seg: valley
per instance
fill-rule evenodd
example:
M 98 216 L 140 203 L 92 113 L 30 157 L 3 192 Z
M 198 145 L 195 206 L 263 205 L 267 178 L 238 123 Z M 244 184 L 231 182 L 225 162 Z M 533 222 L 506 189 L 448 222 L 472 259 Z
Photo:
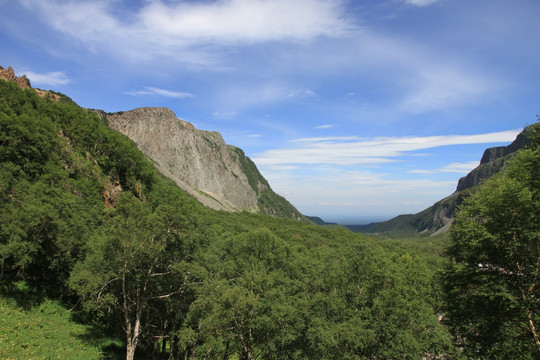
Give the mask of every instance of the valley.
M 111 114 L 78 106 L 66 95 L 45 96 L 12 80 L 0 80 L 0 310 L 0 358 L 165 359 L 386 359 L 535 358 L 540 354 L 538 294 L 540 193 L 538 175 L 540 156 L 538 126 L 527 128 L 528 148 L 491 150 L 468 189 L 460 188 L 459 196 L 446 198 L 420 214 L 400 217 L 364 230 L 382 235 L 381 239 L 302 215 L 288 201 L 273 192 L 252 161 L 240 149 L 226 144 L 218 133 L 197 130 L 165 108 L 143 108 Z M 450 233 L 436 232 L 448 223 L 453 223 Z M 464 210 L 454 213 L 458 197 Z

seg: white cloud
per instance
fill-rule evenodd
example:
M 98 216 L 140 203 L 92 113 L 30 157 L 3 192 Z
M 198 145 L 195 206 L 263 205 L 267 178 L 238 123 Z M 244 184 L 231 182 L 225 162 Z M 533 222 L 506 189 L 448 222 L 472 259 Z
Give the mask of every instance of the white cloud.
M 452 163 L 443 167 L 439 169 L 433 170 L 413 170 L 409 171 L 410 173 L 427 174 L 442 173 L 440 172 L 453 173 L 466 174 L 475 168 L 479 165 L 479 161 L 469 161 L 471 162 L 459 163 Z
M 479 165 L 479 161 L 469 161 L 471 162 L 461 163 L 452 163 L 440 169 L 441 172 L 466 173 L 465 174 L 469 172 L 475 168 Z
M 329 124 L 324 124 L 322 125 L 316 126 L 315 129 L 328 129 L 333 127 L 335 125 Z
M 340 1 L 320 0 L 272 0 L 232 0 L 193 2 L 166 2 L 158 0 L 143 2 L 142 7 L 119 11 L 116 7 L 117 1 L 91 0 L 44 0 L 37 2 L 26 0 L 19 0 L 27 9 L 37 11 L 43 20 L 59 31 L 69 35 L 78 41 L 85 43 L 89 50 L 98 51 L 105 49 L 132 59 L 150 59 L 162 55 L 174 55 L 177 59 L 191 62 L 199 65 L 212 62 L 212 56 L 208 53 L 212 46 L 248 45 L 272 41 L 308 41 L 320 37 L 331 37 L 342 36 L 355 28 L 347 18 L 344 4 Z
M 488 74 L 480 69 L 472 69 L 466 57 L 456 58 L 446 52 L 436 44 L 422 44 L 412 39 L 403 38 L 396 35 L 390 37 L 372 31 L 365 32 L 357 38 L 357 47 L 361 53 L 342 59 L 343 63 L 330 64 L 337 68 L 348 68 L 352 70 L 356 67 L 366 69 L 365 76 L 370 77 L 373 71 L 377 76 L 377 81 L 395 89 L 395 93 L 398 98 L 396 108 L 403 111 L 419 113 L 428 111 L 455 107 L 464 104 L 476 103 L 499 91 L 504 87 L 499 78 Z M 318 57 L 323 59 L 327 56 L 323 53 Z M 331 50 L 325 53 L 332 54 Z
M 363 139 L 352 136 L 346 137 L 328 137 L 306 138 L 296 140 L 298 147 L 279 149 L 272 149 L 254 155 L 253 159 L 257 164 L 264 165 L 291 164 L 328 164 L 345 166 L 359 164 L 379 164 L 397 161 L 397 157 L 404 156 L 408 152 L 444 146 L 501 142 L 511 142 L 521 130 L 510 130 L 501 132 L 473 135 L 453 135 L 418 137 L 406 137 L 398 138 L 386 137 L 367 139 Z
M 319 79 L 322 74 L 336 76 L 342 81 L 347 82 L 350 78 L 361 79 L 384 90 L 385 96 L 393 98 L 390 103 L 379 103 L 376 98 L 367 99 L 355 92 L 349 91 L 349 98 L 356 94 L 360 103 L 379 114 L 384 112 L 417 113 L 443 109 L 454 109 L 465 104 L 475 104 L 492 99 L 508 87 L 501 74 L 489 73 L 488 67 L 477 67 L 468 56 L 458 56 L 443 47 L 444 42 L 422 42 L 417 38 L 408 38 L 399 34 L 382 34 L 373 28 L 364 30 L 353 37 L 326 40 L 322 38 L 314 47 L 303 47 L 302 51 L 283 58 L 280 64 L 283 68 L 290 67 L 289 73 L 300 72 Z
M 297 90 L 290 91 L 288 95 L 290 97 L 298 97 L 302 98 L 313 97 L 317 94 L 312 90 L 306 89 L 295 89 Z
M 155 1 L 142 9 L 138 15 L 141 22 L 149 33 L 157 33 L 174 38 L 192 41 L 200 41 L 221 43 L 240 42 L 239 43 L 289 39 L 298 40 L 308 40 L 320 36 L 340 36 L 352 27 L 344 19 L 343 9 L 340 2 L 321 0 L 275 0 L 271 1 L 257 0 L 229 0 L 220 2 L 165 4 L 160 1 Z
M 146 90 L 133 91 L 127 92 L 124 94 L 135 96 L 161 96 L 171 98 L 180 98 L 178 99 L 187 98 L 193 98 L 194 96 L 193 94 L 185 92 L 179 92 L 173 91 L 152 87 L 145 87 Z
M 223 119 L 232 119 L 238 116 L 238 112 L 234 111 L 215 111 L 211 114 L 216 118 Z
M 421 48 L 417 42 L 403 38 L 378 34 L 375 29 L 359 28 L 360 18 L 347 8 L 347 1 L 315 0 L 217 0 L 198 2 L 168 2 L 159 0 L 145 1 L 136 8 L 118 10 L 125 2 L 98 0 L 44 0 L 40 1 L 20 0 L 28 9 L 37 13 L 44 22 L 75 40 L 74 46 L 86 46 L 89 51 L 96 53 L 108 52 L 123 63 L 183 65 L 186 70 L 212 69 L 223 72 L 247 74 L 236 57 L 241 51 L 233 47 L 247 46 L 256 53 L 256 45 L 266 44 L 275 61 L 254 63 L 254 73 L 275 72 L 280 74 L 284 93 L 275 96 L 265 91 L 262 98 L 278 101 L 291 97 L 311 97 L 319 95 L 309 89 L 290 90 L 288 79 L 300 73 L 317 77 L 322 73 L 334 74 L 346 71 L 368 77 L 377 76 L 376 83 L 395 89 L 393 105 L 373 103 L 379 113 L 386 111 L 401 111 L 417 113 L 446 108 L 468 103 L 474 103 L 497 91 L 500 87 L 478 71 L 472 72 L 466 63 L 460 65 L 461 59 L 441 59 L 438 52 Z M 253 95 L 236 96 L 226 103 L 234 110 L 269 102 L 256 100 Z M 289 51 L 280 46 L 290 42 L 301 45 L 301 51 Z M 410 4 L 418 6 L 429 5 L 435 1 L 409 0 Z M 241 53 L 248 59 L 253 53 Z
M 421 7 L 430 5 L 440 1 L 442 0 L 405 0 L 405 3 L 416 6 Z
M 462 176 L 478 165 L 477 161 L 444 165 L 435 170 L 407 170 L 411 164 L 423 166 L 417 162 L 419 154 L 416 151 L 455 145 L 493 143 L 502 142 L 507 143 L 515 139 L 520 130 L 511 130 L 499 132 L 471 135 L 454 135 L 415 137 L 393 137 L 365 138 L 354 136 L 301 138 L 292 142 L 294 147 L 268 150 L 251 157 L 277 193 L 287 194 L 287 198 L 302 212 L 336 219 L 343 215 L 355 213 L 361 214 L 382 215 L 390 217 L 404 213 L 414 213 L 422 210 L 454 191 L 457 183 L 456 175 Z M 407 178 L 406 173 L 437 174 L 435 178 Z M 313 194 L 317 194 L 317 198 L 313 199 Z
M 420 154 L 416 151 L 455 145 L 493 143 L 502 142 L 507 143 L 515 139 L 520 130 L 511 130 L 499 132 L 471 135 L 447 135 L 443 136 L 362 138 L 357 136 L 301 138 L 293 141 L 290 148 L 267 150 L 251 157 L 277 193 L 287 194 L 287 199 L 304 213 L 335 219 L 355 213 L 377 215 L 390 217 L 405 213 L 414 213 L 422 210 L 455 191 L 458 176 L 462 176 L 478 165 L 478 161 L 441 165 L 435 170 L 422 170 L 410 171 L 410 166 L 423 166 L 425 162 L 418 162 L 418 156 L 426 156 L 425 152 Z M 436 176 L 421 178 L 407 178 L 407 173 L 436 174 Z M 445 161 L 443 156 L 437 160 L 439 164 Z M 317 194 L 316 200 L 312 195 Z
M 46 86 L 50 86 L 55 87 L 68 84 L 70 81 L 66 75 L 62 72 L 58 71 L 54 72 L 42 73 L 37 73 L 30 71 L 23 71 L 24 74 L 30 79 L 32 86 L 37 85 Z

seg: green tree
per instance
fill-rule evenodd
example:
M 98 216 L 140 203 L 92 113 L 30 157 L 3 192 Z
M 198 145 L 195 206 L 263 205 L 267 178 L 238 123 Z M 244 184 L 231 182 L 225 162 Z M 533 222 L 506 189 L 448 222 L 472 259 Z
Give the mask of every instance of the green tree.
M 306 341 L 309 345 L 306 354 L 309 358 L 321 357 L 327 359 L 363 359 L 370 358 L 393 359 L 417 359 L 432 355 L 441 356 L 452 351 L 448 336 L 437 321 L 433 298 L 434 293 L 432 276 L 422 259 L 405 252 L 399 248 L 369 247 L 363 244 L 342 244 L 336 249 L 323 248 L 318 251 L 318 256 L 323 258 L 308 270 L 313 273 L 309 278 L 313 280 L 308 283 L 308 299 Z
M 265 228 L 259 228 L 240 235 L 230 234 L 216 241 L 205 256 L 203 262 L 207 270 L 206 279 L 199 289 L 197 299 L 193 302 L 186 320 L 186 326 L 181 333 L 181 337 L 186 358 L 201 358 L 207 356 L 226 359 L 234 355 L 243 360 L 254 359 L 281 359 L 290 358 L 294 350 L 291 345 L 302 329 L 302 321 L 298 317 L 298 311 L 292 304 L 296 287 L 288 274 L 290 259 L 290 252 L 284 241 Z
M 446 311 L 445 322 L 450 326 L 456 341 L 468 356 L 505 359 L 509 358 L 534 359 L 540 358 L 540 291 L 539 287 L 540 271 L 540 153 L 537 143 L 533 148 L 522 151 L 510 162 L 502 173 L 486 182 L 477 193 L 468 198 L 456 217 L 451 233 L 453 243 L 449 250 L 451 262 L 444 275 L 445 301 Z
M 133 359 L 135 351 L 141 342 L 141 333 L 151 336 L 162 329 L 151 330 L 148 325 L 155 319 L 166 318 L 169 314 L 151 314 L 157 310 L 164 312 L 171 310 L 165 304 L 166 299 L 181 296 L 185 289 L 189 278 L 189 272 L 184 261 L 186 254 L 182 252 L 183 243 L 188 235 L 184 231 L 181 220 L 175 216 L 174 208 L 168 205 L 160 205 L 154 210 L 129 193 L 123 193 L 120 197 L 117 208 L 110 210 L 110 217 L 90 241 L 86 259 L 75 266 L 70 279 L 71 286 L 82 296 L 88 309 L 94 311 L 110 324 L 116 321 L 121 324 L 126 341 L 126 359 Z

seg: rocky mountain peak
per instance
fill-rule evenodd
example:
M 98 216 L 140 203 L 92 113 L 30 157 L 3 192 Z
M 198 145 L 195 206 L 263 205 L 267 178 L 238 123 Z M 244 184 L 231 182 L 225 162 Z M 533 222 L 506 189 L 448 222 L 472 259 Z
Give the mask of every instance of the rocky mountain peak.
M 8 69 L 3 69 L 5 68 L 0 67 L 0 79 L 6 81 L 13 82 L 22 89 L 33 89 L 41 97 L 47 97 L 55 101 L 59 101 L 61 99 L 58 95 L 48 91 L 32 88 L 30 81 L 25 74 L 19 77 L 16 76 L 13 68 L 9 65 Z
M 14 71 L 12 67 L 10 66 L 6 69 L 0 68 L 0 79 L 16 83 L 20 88 L 24 89 L 31 88 L 30 81 L 26 76 L 27 75 L 23 75 L 19 77 L 16 76 Z
M 530 141 L 525 134 L 527 130 L 525 128 L 524 132 L 520 133 L 512 143 L 506 146 L 502 146 L 489 148 L 485 150 L 479 165 L 489 163 L 503 157 L 527 146 L 530 145 Z
M 489 148 L 485 150 L 480 162 L 480 165 L 464 177 L 459 179 L 456 191 L 462 191 L 466 189 L 471 188 L 479 184 L 501 170 L 507 157 L 517 151 L 526 147 L 531 143 L 526 134 L 528 130 L 525 128 L 523 132 L 520 133 L 512 143 L 506 146 L 501 146 Z
M 227 144 L 218 132 L 199 130 L 188 122 L 178 119 L 172 110 L 160 107 L 154 108 L 144 107 L 128 111 L 106 114 L 107 121 L 110 127 L 124 134 L 134 141 L 137 145 L 155 164 L 162 173 L 176 182 L 178 186 L 191 194 L 208 207 L 219 210 L 238 211 L 244 210 L 300 219 L 302 215 L 286 200 L 273 192 L 254 164 L 241 149 Z

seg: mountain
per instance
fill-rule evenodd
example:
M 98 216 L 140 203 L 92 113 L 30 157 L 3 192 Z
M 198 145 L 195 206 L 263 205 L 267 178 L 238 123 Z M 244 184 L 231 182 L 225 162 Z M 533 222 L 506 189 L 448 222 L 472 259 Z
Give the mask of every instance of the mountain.
M 253 163 L 240 148 L 226 144 L 219 132 L 197 130 L 192 124 L 178 119 L 172 110 L 165 108 L 140 108 L 135 110 L 113 113 L 106 113 L 101 110 L 94 110 L 109 127 L 122 133 L 134 141 L 142 152 L 151 159 L 160 172 L 171 179 L 181 188 L 196 198 L 199 202 L 215 210 L 256 212 L 273 216 L 291 218 L 297 220 L 308 220 L 299 211 L 284 198 L 275 193 Z M 23 90 L 30 89 L 36 92 L 40 97 L 58 101 L 74 103 L 67 96 L 51 91 L 40 90 L 32 87 L 28 78 L 24 74 L 18 78 L 10 65 L 7 69 L 0 67 L 0 79 L 14 83 Z
M 365 225 L 347 225 L 349 229 L 356 232 L 367 233 L 379 236 L 392 238 L 414 236 L 418 234 L 435 235 L 447 232 L 450 228 L 457 208 L 462 202 L 467 191 L 473 189 L 502 169 L 506 161 L 514 156 L 517 152 L 530 144 L 527 134 L 535 124 L 527 127 L 520 133 L 512 143 L 506 146 L 493 147 L 485 150 L 479 165 L 465 176 L 460 178 L 455 192 L 426 209 L 416 214 L 400 215 L 387 221 Z
M 134 141 L 142 152 L 147 155 L 164 175 L 175 181 L 178 186 L 192 195 L 205 205 L 215 210 L 256 212 L 274 216 L 292 218 L 298 220 L 305 219 L 302 214 L 284 198 L 275 193 L 254 164 L 241 149 L 226 143 L 218 132 L 198 130 L 191 124 L 177 118 L 173 111 L 167 108 L 150 108 L 146 107 L 127 111 L 107 114 L 100 112 L 109 127 L 122 133 Z

